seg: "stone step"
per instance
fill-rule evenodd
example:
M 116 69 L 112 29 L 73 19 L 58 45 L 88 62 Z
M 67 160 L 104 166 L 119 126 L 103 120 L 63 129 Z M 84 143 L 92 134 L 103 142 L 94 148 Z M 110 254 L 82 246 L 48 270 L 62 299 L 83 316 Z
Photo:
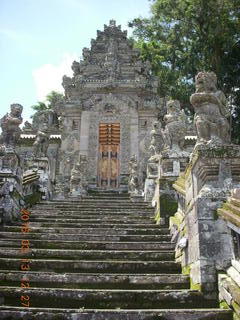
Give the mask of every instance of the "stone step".
M 169 229 L 165 227 L 160 226 L 155 224 L 134 224 L 123 224 L 119 223 L 109 224 L 107 222 L 99 224 L 99 223 L 95 224 L 89 223 L 78 223 L 70 222 L 62 223 L 50 222 L 52 223 L 44 222 L 39 222 L 31 221 L 29 225 L 34 226 L 41 228 L 46 228 L 54 226 L 55 227 L 77 228 L 90 228 L 100 229 L 104 228 L 112 230 L 116 229 L 125 230 L 136 230 L 138 229 L 143 230 L 141 229 L 150 230 L 167 230 L 168 232 L 163 232 L 163 234 L 169 234 Z M 22 226 L 22 222 L 14 222 L 14 224 L 8 226 L 16 227 L 17 226 Z
M 79 204 L 48 204 L 42 205 L 38 204 L 33 207 L 41 210 L 44 209 L 55 209 L 53 208 L 62 209 L 71 209 L 71 208 L 75 209 L 91 207 L 92 208 L 99 207 L 108 209 L 112 207 L 123 210 L 127 208 L 132 209 L 136 208 L 141 209 L 152 209 L 153 211 L 153 207 L 151 205 L 147 204 L 144 203 L 143 205 L 139 204 L 129 203 L 127 201 L 123 201 L 123 203 L 115 202 L 116 203 L 102 202 L 104 201 L 100 202 L 88 201 L 90 202 L 82 202 Z
M 60 209 L 61 208 L 78 208 L 90 206 L 95 207 L 99 205 L 100 206 L 108 208 L 111 207 L 119 207 L 123 208 L 127 207 L 132 208 L 148 208 L 152 209 L 152 207 L 147 203 L 135 203 L 128 201 L 124 200 L 120 201 L 116 200 L 110 201 L 92 201 L 94 200 L 84 201 L 84 200 L 80 202 L 82 203 L 76 204 L 67 203 L 63 204 L 56 203 L 46 204 L 37 204 L 36 207 L 39 208 L 53 208 L 55 207 Z
M 53 227 L 49 228 L 50 227 L 35 226 L 30 222 L 30 232 L 37 233 L 41 232 L 42 233 L 49 233 L 78 234 L 82 234 L 115 235 L 169 235 L 169 229 L 165 228 L 149 228 L 135 229 L 131 228 L 126 229 L 122 228 L 88 228 L 68 227 L 70 228 L 53 225 Z M 23 226 L 5 226 L 3 231 L 8 232 L 21 232 Z
M 73 219 L 69 218 L 53 218 L 35 217 L 30 217 L 30 221 L 43 222 L 49 221 L 50 222 L 63 223 L 61 222 L 90 223 L 92 224 L 101 223 L 99 224 L 108 222 L 110 224 L 120 223 L 123 224 L 137 224 L 141 223 L 147 225 L 152 225 L 153 221 L 149 219 L 141 219 L 135 218 L 129 219 L 127 216 L 125 219 L 121 218 L 117 219 L 115 218 L 109 219 L 108 217 L 102 218 L 89 219 L 87 218 L 77 218 Z
M 133 260 L 154 261 L 174 261 L 174 251 L 165 251 L 161 252 L 151 251 L 115 251 L 111 250 L 107 251 L 103 250 L 78 250 L 40 249 L 32 249 L 27 253 L 22 253 L 19 249 L 15 249 L 3 248 L 0 247 L 0 255 L 3 259 L 4 257 L 11 258 L 24 258 L 51 259 L 55 259 L 62 258 L 60 259 L 79 260 L 117 260 L 124 261 L 128 260 L 135 261 Z
M 158 243 L 154 242 L 104 242 L 95 241 L 97 242 L 90 241 L 86 241 L 82 242 L 78 241 L 58 240 L 36 240 L 30 239 L 30 247 L 33 248 L 61 249 L 96 250 L 159 250 L 174 250 L 176 244 L 169 242 L 162 242 Z M 21 248 L 21 239 L 0 239 L 0 247 L 16 247 Z
M 54 206 L 48 207 L 36 207 L 31 210 L 44 211 L 57 211 L 55 210 L 64 211 L 76 211 L 78 212 L 82 210 L 83 211 L 94 211 L 98 210 L 104 212 L 131 212 L 137 212 L 135 213 L 142 212 L 146 213 L 150 212 L 154 212 L 154 209 L 150 207 L 138 207 L 134 206 L 132 207 L 126 206 L 122 206 L 120 209 L 119 206 L 108 206 L 98 205 L 93 204 L 91 205 L 84 205 L 76 207 L 77 206 L 61 207 Z
M 72 241 L 76 240 L 81 241 L 96 241 L 127 242 L 132 242 L 130 241 L 139 242 L 143 242 L 148 241 L 152 242 L 154 241 L 158 242 L 163 241 L 171 241 L 171 235 L 105 235 L 83 234 L 80 233 L 76 234 L 65 234 L 57 233 L 59 234 L 49 233 L 44 233 L 40 232 L 36 233 L 32 232 L 27 233 L 15 232 L 6 232 L 2 231 L 0 235 L 0 239 L 27 239 L 32 240 L 30 239 L 57 240 L 61 240 L 68 239 L 68 241 Z
M 2 286 L 18 286 L 22 279 L 28 279 L 31 287 L 59 287 L 77 289 L 98 289 L 96 288 L 105 289 L 189 289 L 189 277 L 181 274 L 107 274 L 76 273 L 74 273 L 57 274 L 52 272 L 40 272 L 28 271 L 25 277 L 22 271 L 18 271 L 0 270 L 0 280 Z
M 30 264 L 30 270 L 35 271 L 43 271 L 66 272 L 76 272 L 80 273 L 82 272 L 86 272 L 115 273 L 157 273 L 180 273 L 181 269 L 180 264 L 172 261 L 114 261 L 96 260 L 92 261 L 84 260 L 61 260 L 61 256 L 59 259 L 45 260 L 47 259 L 31 259 Z M 0 258 L 0 269 L 19 270 L 21 262 L 21 259 L 11 258 Z
M 53 219 L 59 218 L 74 219 L 80 219 L 78 218 L 85 219 L 100 219 L 105 221 L 112 220 L 117 220 L 115 219 L 122 220 L 137 221 L 141 222 L 141 220 L 146 221 L 147 218 L 148 222 L 151 217 L 153 220 L 153 215 L 148 215 L 150 216 L 144 215 L 138 215 L 134 214 L 134 215 L 130 214 L 126 215 L 104 214 L 99 212 L 99 213 L 92 214 L 94 213 L 84 214 L 80 213 L 82 212 L 76 213 L 78 212 L 71 213 L 61 212 L 54 214 L 42 212 L 43 213 L 34 213 L 30 215 L 30 219 L 31 221 L 35 218 L 42 217 L 40 218 Z
M 14 306 L 19 305 L 20 295 L 28 294 L 31 298 L 31 302 L 34 307 L 53 307 L 57 305 L 61 306 L 61 308 L 81 308 L 108 309 L 114 308 L 131 309 L 141 308 L 142 309 L 161 309 L 172 308 L 176 309 L 181 308 L 193 308 L 216 307 L 216 303 L 212 301 L 207 301 L 199 291 L 186 289 L 170 290 L 141 290 L 99 289 L 76 289 L 54 288 L 37 288 L 1 287 L 1 292 L 4 297 L 5 304 Z
M 87 309 L 65 309 L 41 308 L 24 308 L 8 306 L 0 306 L 0 319 L 9 320 L 28 320 L 32 319 L 37 320 L 51 320 L 55 319 L 62 320 L 131 320 L 232 320 L 232 311 L 228 310 L 212 308 L 213 309 L 166 309 L 144 310 L 140 309 L 134 310 L 129 310 L 117 309 L 109 310 Z
M 89 195 L 82 199 L 69 199 L 62 201 L 49 201 L 39 204 L 33 208 L 30 217 L 30 232 L 25 234 L 21 232 L 21 223 L 15 223 L 3 227 L 0 236 L 0 301 L 3 294 L 5 306 L 0 306 L 0 319 L 19 319 L 28 320 L 32 319 L 111 320 L 201 320 L 232 320 L 232 313 L 228 310 L 215 309 L 216 301 L 206 301 L 200 291 L 189 290 L 190 284 L 189 277 L 181 274 L 181 265 L 174 260 L 175 250 L 175 244 L 170 242 L 171 239 L 168 228 L 156 225 L 153 219 L 154 210 L 149 203 L 134 203 L 130 201 L 127 193 L 120 197 L 117 193 L 106 192 Z M 20 299 L 21 295 L 30 295 L 30 308 L 20 308 L 21 303 Z M 28 253 L 20 253 L 21 243 L 24 239 L 29 241 L 30 249 Z M 30 267 L 28 271 L 20 271 L 21 259 L 26 259 L 25 264 Z M 23 278 L 30 283 L 30 288 L 20 288 Z M 58 305 L 62 309 L 55 309 Z
M 53 215 L 64 214 L 62 213 L 71 214 L 75 214 L 75 215 L 79 213 L 88 215 L 95 214 L 104 214 L 108 215 L 111 214 L 115 216 L 116 215 L 129 215 L 138 217 L 140 216 L 144 216 L 144 217 L 148 216 L 153 215 L 153 210 L 149 211 L 143 210 L 144 211 L 132 209 L 128 211 L 124 210 L 115 210 L 117 209 L 112 210 L 112 208 L 102 210 L 102 209 L 97 208 L 91 209 L 91 211 L 88 207 L 87 209 L 75 210 L 63 210 L 55 209 L 49 210 L 51 209 L 46 210 L 42 210 L 38 209 L 32 210 L 31 215 L 38 214 L 44 214 L 42 213 Z
M 230 198 L 230 203 L 237 207 L 238 208 L 240 208 L 240 200 L 235 198 Z

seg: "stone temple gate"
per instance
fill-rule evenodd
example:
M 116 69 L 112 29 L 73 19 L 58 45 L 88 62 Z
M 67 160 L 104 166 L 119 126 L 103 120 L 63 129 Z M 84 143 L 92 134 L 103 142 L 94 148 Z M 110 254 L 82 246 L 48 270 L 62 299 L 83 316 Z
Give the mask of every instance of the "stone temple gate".
M 62 145 L 59 151 L 60 155 L 59 174 L 70 177 L 70 172 L 66 164 L 69 160 L 73 163 L 77 154 L 85 155 L 88 163 L 88 182 L 90 187 L 110 188 L 126 188 L 126 177 L 128 173 L 128 162 L 131 155 L 135 154 L 143 159 L 146 152 L 143 139 L 152 123 L 158 116 L 161 106 L 161 101 L 156 93 L 157 81 L 151 74 L 150 67 L 142 62 L 139 56 L 139 50 L 133 48 L 131 41 L 127 39 L 127 32 L 121 30 L 121 26 L 116 26 L 115 21 L 110 21 L 109 25 L 104 27 L 104 31 L 97 31 L 97 40 L 92 40 L 90 49 L 83 48 L 83 59 L 79 62 L 74 61 L 72 67 L 74 74 L 72 78 L 64 76 L 63 83 L 67 102 L 61 107 L 63 120 L 62 137 Z
M 157 119 L 162 109 L 163 101 L 157 94 L 158 81 L 152 76 L 149 63 L 144 63 L 140 58 L 140 53 L 138 49 L 133 48 L 132 42 L 127 37 L 127 32 L 121 30 L 121 26 L 116 26 L 116 22 L 112 20 L 109 25 L 104 25 L 104 31 L 97 31 L 97 40 L 91 40 L 91 49 L 84 48 L 82 54 L 83 58 L 80 62 L 74 61 L 72 65 L 73 77 L 63 76 L 63 86 L 65 90 L 65 101 L 56 101 L 55 111 L 61 123 L 54 123 L 54 116 L 52 116 L 52 124 L 50 128 L 55 135 L 51 140 L 56 142 L 58 134 L 61 139 L 61 146 L 53 147 L 52 171 L 57 184 L 61 181 L 70 184 L 71 172 L 74 165 L 78 161 L 79 155 L 85 156 L 87 174 L 86 179 L 89 188 L 98 188 L 127 190 L 128 163 L 130 158 L 134 153 L 140 160 L 140 175 L 146 175 L 146 160 L 148 156 L 149 133 L 153 122 Z M 36 114 L 32 126 L 41 129 L 40 123 L 45 121 L 40 118 L 45 115 Z M 26 135 L 22 138 L 28 140 L 32 136 Z
M 34 113 L 32 125 L 26 121 L 22 131 L 19 126 L 22 122 L 22 105 L 15 103 L 10 106 L 10 112 L 0 119 L 2 133 L 0 137 L 0 230 L 1 272 L 0 319 L 17 319 L 24 317 L 52 319 L 59 315 L 61 319 L 76 319 L 78 313 L 83 320 L 96 319 L 127 319 L 131 320 L 176 319 L 229 320 L 240 319 L 240 169 L 240 146 L 231 142 L 229 119 L 230 113 L 225 94 L 217 87 L 217 75 L 212 72 L 199 72 L 195 78 L 195 91 L 189 98 L 195 112 L 193 123 L 186 115 L 179 101 L 160 98 L 157 93 L 158 84 L 151 72 L 149 63 L 141 61 L 139 51 L 134 48 L 126 33 L 113 21 L 101 31 L 97 31 L 97 39 L 91 41 L 91 49 L 83 48 L 83 59 L 72 63 L 73 77 L 63 76 L 64 98 L 56 96 L 51 109 Z M 33 301 L 34 309 L 16 309 L 16 299 L 25 287 L 15 287 L 22 278 L 22 271 L 29 270 L 24 263 L 19 272 L 19 241 L 26 229 L 34 250 L 26 258 L 34 257 L 31 278 L 38 285 L 26 288 Z M 31 212 L 31 229 L 20 223 L 28 219 Z M 34 205 L 32 212 L 26 210 Z M 21 259 L 25 263 L 30 259 Z M 222 309 L 218 308 L 219 301 Z

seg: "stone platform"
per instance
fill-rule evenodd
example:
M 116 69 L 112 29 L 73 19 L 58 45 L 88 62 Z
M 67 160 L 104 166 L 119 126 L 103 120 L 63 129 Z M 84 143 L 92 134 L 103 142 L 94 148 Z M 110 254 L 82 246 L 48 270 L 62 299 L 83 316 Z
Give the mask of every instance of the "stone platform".
M 218 309 L 217 301 L 207 301 L 199 291 L 190 289 L 189 277 L 181 273 L 181 265 L 174 260 L 174 252 L 175 244 L 170 241 L 168 225 L 160 226 L 154 224 L 153 215 L 153 209 L 146 203 L 132 203 L 127 194 L 102 193 L 88 196 L 81 200 L 47 201 L 34 206 L 30 216 L 30 232 L 25 235 L 21 233 L 21 227 L 18 223 L 5 225 L 0 234 L 0 272 L 2 305 L 0 307 L 0 319 L 52 319 L 111 320 L 115 319 L 124 320 L 185 320 L 189 319 L 216 320 L 232 320 L 232 311 Z M 21 254 L 20 248 L 22 239 L 29 240 L 31 250 L 27 253 Z M 29 259 L 30 270 L 26 271 L 20 271 L 20 263 L 22 258 Z M 30 299 L 29 308 L 21 306 L 20 297 L 28 295 Z M 24 278 L 29 284 L 29 288 L 20 288 Z

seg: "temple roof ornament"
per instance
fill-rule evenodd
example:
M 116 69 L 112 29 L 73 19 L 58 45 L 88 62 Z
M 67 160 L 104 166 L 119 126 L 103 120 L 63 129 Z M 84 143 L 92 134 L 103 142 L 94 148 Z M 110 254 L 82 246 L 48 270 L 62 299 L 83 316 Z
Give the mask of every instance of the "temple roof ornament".
M 133 90 L 140 89 L 156 93 L 156 89 L 158 84 L 155 77 L 152 76 L 149 62 L 143 62 L 140 58 L 140 49 L 133 48 L 133 44 L 127 37 L 127 31 L 122 31 L 120 25 L 117 26 L 115 20 L 110 20 L 109 25 L 104 25 L 104 31 L 97 31 L 97 38 L 91 40 L 91 49 L 83 48 L 82 53 L 82 59 L 79 61 L 74 61 L 72 65 L 73 74 L 72 78 L 65 76 L 63 78 L 63 86 L 65 90 L 65 96 L 70 101 L 80 97 L 85 92 L 96 88 L 98 92 L 111 88 L 110 89 L 122 88 L 127 89 L 132 88 Z

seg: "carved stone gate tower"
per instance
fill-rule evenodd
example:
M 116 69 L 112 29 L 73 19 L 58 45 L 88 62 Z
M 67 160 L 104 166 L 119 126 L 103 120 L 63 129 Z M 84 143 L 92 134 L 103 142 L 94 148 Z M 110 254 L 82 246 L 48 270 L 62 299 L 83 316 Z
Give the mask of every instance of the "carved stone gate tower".
M 69 181 L 74 162 L 78 161 L 79 154 L 86 156 L 88 165 L 87 174 L 88 187 L 93 188 L 116 189 L 127 189 L 128 161 L 134 153 L 140 161 L 140 175 L 145 172 L 144 164 L 147 157 L 148 141 L 148 135 L 153 121 L 157 119 L 163 103 L 157 94 L 157 79 L 151 75 L 149 63 L 141 61 L 139 50 L 134 48 L 131 41 L 127 39 L 127 32 L 121 30 L 121 26 L 116 26 L 116 22 L 112 20 L 109 25 L 104 25 L 104 31 L 97 31 L 97 40 L 91 40 L 91 49 L 83 48 L 83 59 L 79 62 L 74 61 L 72 65 L 73 78 L 63 76 L 63 86 L 65 90 L 66 103 L 60 107 L 62 117 L 62 142 L 59 154 L 59 166 L 57 180 Z

